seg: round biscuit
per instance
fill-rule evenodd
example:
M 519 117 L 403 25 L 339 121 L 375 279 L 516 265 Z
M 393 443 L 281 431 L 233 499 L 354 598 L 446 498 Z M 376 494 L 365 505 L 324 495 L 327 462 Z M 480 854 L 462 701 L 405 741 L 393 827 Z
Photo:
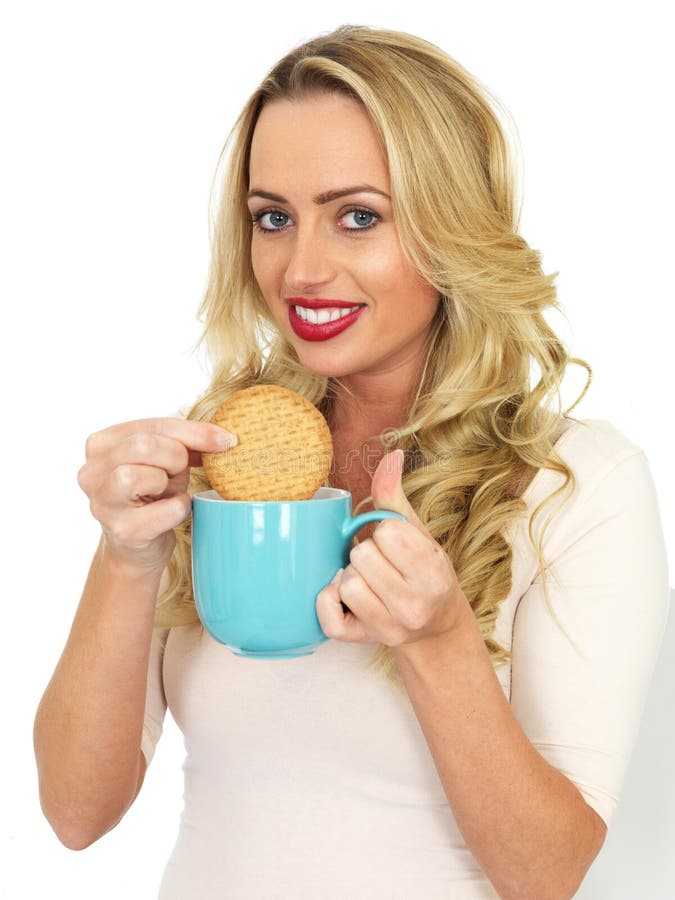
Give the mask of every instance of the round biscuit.
M 211 420 L 237 436 L 237 445 L 223 452 L 202 454 L 204 470 L 210 484 L 224 499 L 254 501 L 309 500 L 327 478 L 333 456 L 332 436 L 325 418 L 312 403 L 292 390 L 276 385 L 257 385 L 234 393 L 217 409 Z

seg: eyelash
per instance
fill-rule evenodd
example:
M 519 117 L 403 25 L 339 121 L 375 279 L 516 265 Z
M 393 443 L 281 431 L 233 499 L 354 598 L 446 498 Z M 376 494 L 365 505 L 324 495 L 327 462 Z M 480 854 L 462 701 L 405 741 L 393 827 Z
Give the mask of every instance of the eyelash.
M 266 209 L 250 215 L 250 220 L 254 229 L 259 233 L 266 236 L 278 232 L 285 230 L 286 226 L 279 228 L 265 228 L 260 225 L 260 220 L 266 215 L 276 213 L 286 216 L 288 215 L 281 210 L 273 208 L 271 209 Z M 368 209 L 360 207 L 353 207 L 346 210 L 341 214 L 340 218 L 351 213 L 361 212 L 374 217 L 374 221 L 368 225 L 358 228 L 344 228 L 349 232 L 362 232 L 371 230 L 377 223 L 380 219 L 380 216 Z

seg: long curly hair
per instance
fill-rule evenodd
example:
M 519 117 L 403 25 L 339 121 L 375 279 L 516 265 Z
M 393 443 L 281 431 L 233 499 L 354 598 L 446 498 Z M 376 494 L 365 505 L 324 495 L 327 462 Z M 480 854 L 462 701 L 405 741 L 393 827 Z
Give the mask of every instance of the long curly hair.
M 273 67 L 245 105 L 223 147 L 212 190 L 211 264 L 200 315 L 204 326 L 201 340 L 211 362 L 211 383 L 187 416 L 207 420 L 231 392 L 256 384 L 269 383 L 290 387 L 313 402 L 329 419 L 335 399 L 348 388 L 337 378 L 315 376 L 302 366 L 295 351 L 278 330 L 253 274 L 250 251 L 252 225 L 247 207 L 249 153 L 256 122 L 265 104 L 280 98 L 297 99 L 320 92 L 337 92 L 362 104 L 373 122 L 389 167 L 394 218 L 405 257 L 441 298 L 428 338 L 425 357 L 405 424 L 396 431 L 396 445 L 405 451 L 403 487 L 412 507 L 450 558 L 495 665 L 510 656 L 492 637 L 500 603 L 510 592 L 512 551 L 506 536 L 507 526 L 526 511 L 521 488 L 542 466 L 562 474 L 562 485 L 537 507 L 529 522 L 530 536 L 544 569 L 543 530 L 535 542 L 534 518 L 557 497 L 556 510 L 574 489 L 574 475 L 553 448 L 561 416 L 561 386 L 568 363 L 581 364 L 589 374 L 581 397 L 591 383 L 588 364 L 571 356 L 544 316 L 551 309 L 559 310 L 554 283 L 557 274 L 543 274 L 541 256 L 519 235 L 518 172 L 513 156 L 518 144 L 507 113 L 485 87 L 440 48 L 414 35 L 348 24 L 294 48 Z M 176 529 L 177 543 L 158 602 L 156 622 L 164 627 L 197 622 L 190 572 L 190 520 Z M 391 649 L 379 646 L 373 664 L 401 686 Z M 192 470 L 191 492 L 208 488 L 202 469 Z M 373 435 L 372 440 L 392 449 L 391 435 Z

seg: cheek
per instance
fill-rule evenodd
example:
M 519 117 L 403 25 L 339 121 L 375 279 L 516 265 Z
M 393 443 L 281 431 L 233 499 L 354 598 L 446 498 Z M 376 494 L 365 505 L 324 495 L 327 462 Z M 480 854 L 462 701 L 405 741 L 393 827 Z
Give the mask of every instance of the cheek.
M 374 259 L 368 269 L 370 293 L 377 300 L 379 309 L 393 314 L 392 323 L 406 324 L 407 326 L 425 324 L 433 317 L 440 301 L 439 293 L 423 280 L 415 270 L 411 269 L 402 258 L 389 256 Z M 362 283 L 366 286 L 365 275 Z
M 375 295 L 379 293 L 389 297 L 408 298 L 412 295 L 418 295 L 425 290 L 429 291 L 429 286 L 421 280 L 417 272 L 409 266 L 398 243 L 391 242 L 379 247 L 371 244 L 365 253 L 354 263 L 353 271 L 359 273 L 364 282 L 368 281 Z
M 275 266 L 274 255 L 264 248 L 260 248 L 257 241 L 253 240 L 251 247 L 251 265 L 254 277 L 266 298 L 269 299 L 274 295 L 277 275 L 277 266 Z
M 257 251 L 257 243 L 254 239 L 251 244 L 250 254 L 252 270 L 255 277 L 259 283 L 263 275 L 263 256 Z
M 398 282 L 401 271 L 400 261 L 395 253 L 386 248 L 378 248 L 372 244 L 362 253 L 347 263 L 354 275 L 364 284 L 369 284 L 375 292 L 378 287 L 386 291 Z

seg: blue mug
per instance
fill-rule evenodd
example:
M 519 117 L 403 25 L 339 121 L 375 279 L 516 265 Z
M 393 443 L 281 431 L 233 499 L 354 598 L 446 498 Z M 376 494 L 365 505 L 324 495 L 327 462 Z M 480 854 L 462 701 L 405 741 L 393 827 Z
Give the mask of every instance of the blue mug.
M 309 501 L 225 501 L 214 491 L 200 492 L 193 497 L 192 544 L 192 569 L 194 596 L 199 616 L 208 633 L 240 656 L 264 658 L 288 658 L 311 654 L 327 638 L 321 629 L 316 612 L 316 597 L 340 568 L 348 564 L 352 537 L 366 524 L 388 518 L 404 519 L 400 514 L 387 510 L 372 510 L 352 518 L 351 493 L 340 489 L 323 487 Z

